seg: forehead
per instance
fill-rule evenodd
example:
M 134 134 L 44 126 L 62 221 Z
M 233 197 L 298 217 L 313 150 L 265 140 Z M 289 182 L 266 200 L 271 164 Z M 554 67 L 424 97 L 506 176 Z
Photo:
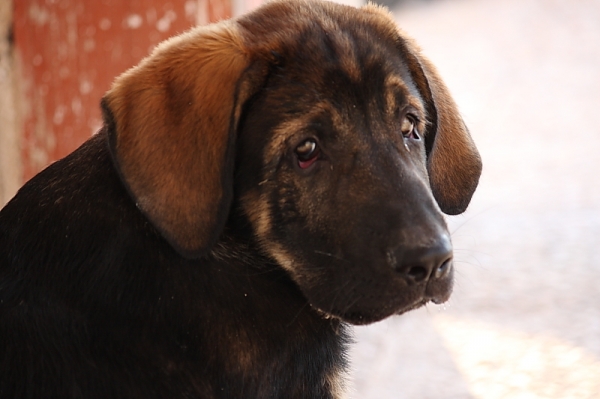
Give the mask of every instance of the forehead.
M 310 29 L 298 31 L 287 46 L 282 46 L 277 53 L 278 63 L 271 73 L 267 87 L 273 111 L 278 113 L 283 120 L 300 119 L 306 124 L 320 116 L 331 119 L 334 126 L 343 127 L 347 124 L 367 127 L 382 123 L 382 117 L 393 114 L 395 109 L 410 106 L 425 119 L 421 97 L 413 82 L 408 68 L 393 43 L 375 38 L 373 32 L 352 27 L 345 29 L 330 29 L 315 22 Z
M 328 94 L 332 97 L 352 102 L 358 107 L 366 100 L 382 99 L 390 92 L 419 100 L 419 94 L 413 82 L 409 71 L 394 43 L 376 36 L 376 32 L 351 27 L 332 29 L 326 25 L 322 25 L 316 20 L 311 28 L 297 32 L 294 39 L 281 49 L 282 73 L 284 70 L 289 83 L 320 91 L 319 95 Z

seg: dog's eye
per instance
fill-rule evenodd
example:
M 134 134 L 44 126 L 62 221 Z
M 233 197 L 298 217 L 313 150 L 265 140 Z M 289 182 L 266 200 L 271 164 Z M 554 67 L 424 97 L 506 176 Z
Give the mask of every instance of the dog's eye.
M 402 134 L 404 138 L 410 139 L 421 140 L 416 129 L 416 123 L 414 117 L 408 115 L 403 117 L 400 129 Z
M 316 141 L 313 139 L 307 139 L 296 147 L 295 152 L 298 160 L 298 164 L 300 168 L 305 169 L 311 166 L 317 159 L 319 154 L 319 150 Z

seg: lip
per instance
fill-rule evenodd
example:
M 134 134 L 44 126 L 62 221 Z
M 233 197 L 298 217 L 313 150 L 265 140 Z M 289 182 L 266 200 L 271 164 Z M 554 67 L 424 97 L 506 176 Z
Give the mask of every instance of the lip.
M 352 312 L 348 313 L 337 310 L 333 310 L 329 311 L 321 310 L 321 313 L 330 317 L 335 317 L 355 325 L 361 325 L 373 323 L 387 318 L 394 315 L 401 315 L 410 311 L 415 310 L 431 302 L 437 305 L 444 303 L 450 298 L 452 290 L 449 283 L 444 287 L 439 287 L 435 291 L 435 295 L 427 295 L 428 286 L 421 287 L 421 294 L 417 294 L 413 291 L 414 297 L 412 301 L 406 304 L 398 304 L 394 307 L 390 308 L 386 311 L 381 308 L 374 312 L 364 311 L 356 313 Z
M 443 303 L 447 302 L 450 297 L 451 291 L 449 291 L 447 295 L 440 296 L 436 296 L 431 298 L 430 301 L 437 305 L 443 304 Z
M 405 306 L 396 312 L 397 315 L 405 313 L 425 305 L 430 302 L 439 305 L 448 301 L 452 293 L 453 287 L 453 268 L 451 268 L 442 279 L 429 281 L 427 285 L 424 288 L 424 293 L 412 303 Z
M 436 305 L 440 305 L 448 301 L 451 295 L 451 290 L 448 290 L 447 293 L 434 296 L 430 297 L 424 296 L 410 305 L 406 306 L 399 310 L 394 314 L 400 315 L 419 308 L 431 302 Z
M 420 298 L 419 300 L 412 304 L 405 307 L 404 307 L 395 313 L 395 315 L 401 315 L 408 312 L 419 308 L 427 304 L 430 300 L 429 300 L 425 298 Z
M 425 288 L 425 292 L 424 296 L 427 300 L 439 305 L 445 303 L 450 297 L 452 293 L 453 289 L 453 282 L 454 268 L 452 264 L 443 271 L 444 274 L 443 277 L 431 280 L 427 284 Z

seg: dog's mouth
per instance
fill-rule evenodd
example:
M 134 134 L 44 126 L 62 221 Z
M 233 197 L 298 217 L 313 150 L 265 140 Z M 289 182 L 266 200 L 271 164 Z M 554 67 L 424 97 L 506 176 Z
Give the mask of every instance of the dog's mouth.
M 401 315 L 410 311 L 415 310 L 430 303 L 432 303 L 436 305 L 440 305 L 448 301 L 451 295 L 451 291 L 447 291 L 446 293 L 431 297 L 424 296 L 424 297 L 420 299 L 415 303 L 399 310 L 394 315 Z
M 368 271 L 364 270 L 360 273 L 353 273 L 346 269 L 319 275 L 308 273 L 297 275 L 293 278 L 312 308 L 326 318 L 334 318 L 355 325 L 364 325 L 374 323 L 394 315 L 400 315 L 421 307 L 430 303 L 438 305 L 445 303 L 451 296 L 453 285 L 453 278 L 454 270 L 450 260 L 442 275 L 434 273 L 428 278 L 419 282 L 401 277 L 389 269 L 385 271 L 372 269 Z
M 420 284 L 410 285 L 389 279 L 378 281 L 368 281 L 355 286 L 353 290 L 346 292 L 342 290 L 328 290 L 329 296 L 322 293 L 316 298 L 308 293 L 309 301 L 314 308 L 327 317 L 333 317 L 355 325 L 364 325 L 380 321 L 390 316 L 403 314 L 421 307 L 429 303 L 438 305 L 446 302 L 451 297 L 453 282 L 453 270 L 451 269 L 443 278 L 431 279 Z

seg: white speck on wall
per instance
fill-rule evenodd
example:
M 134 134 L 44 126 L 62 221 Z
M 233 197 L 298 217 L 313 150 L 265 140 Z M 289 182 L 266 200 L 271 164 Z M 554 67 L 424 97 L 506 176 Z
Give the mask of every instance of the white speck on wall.
M 83 110 L 81 99 L 77 97 L 73 99 L 71 103 L 71 109 L 73 113 L 73 114 L 77 116 L 81 114 L 82 108 Z
M 56 107 L 53 118 L 53 123 L 56 125 L 60 125 L 63 123 L 67 107 L 63 105 L 60 105 Z
M 104 31 L 105 31 L 111 28 L 112 24 L 111 20 L 108 19 L 108 18 L 104 18 L 100 20 L 99 24 L 99 28 Z
M 89 80 L 85 79 L 80 82 L 79 90 L 82 95 L 84 95 L 88 94 L 92 91 L 93 87 L 93 85 Z
M 133 30 L 140 28 L 143 23 L 143 18 L 138 14 L 130 14 L 125 20 L 125 26 L 130 29 L 135 29 Z
M 198 10 L 198 5 L 197 1 L 186 1 L 184 5 L 185 14 L 187 19 L 191 20 L 195 20 Z
M 94 40 L 92 39 L 86 39 L 83 44 L 83 50 L 86 52 L 92 52 L 95 48 L 96 44 Z
M 173 22 L 177 19 L 177 15 L 174 11 L 170 10 L 165 13 L 165 14 L 156 24 L 156 29 L 161 32 L 166 32 L 170 29 L 172 22 Z
M 29 9 L 28 12 L 29 17 L 33 22 L 39 26 L 43 26 L 49 22 L 51 16 L 48 10 L 34 3 Z
M 67 42 L 71 49 L 75 50 L 74 49 L 77 44 L 78 38 L 78 29 L 77 12 L 70 12 L 66 15 L 67 29 Z

